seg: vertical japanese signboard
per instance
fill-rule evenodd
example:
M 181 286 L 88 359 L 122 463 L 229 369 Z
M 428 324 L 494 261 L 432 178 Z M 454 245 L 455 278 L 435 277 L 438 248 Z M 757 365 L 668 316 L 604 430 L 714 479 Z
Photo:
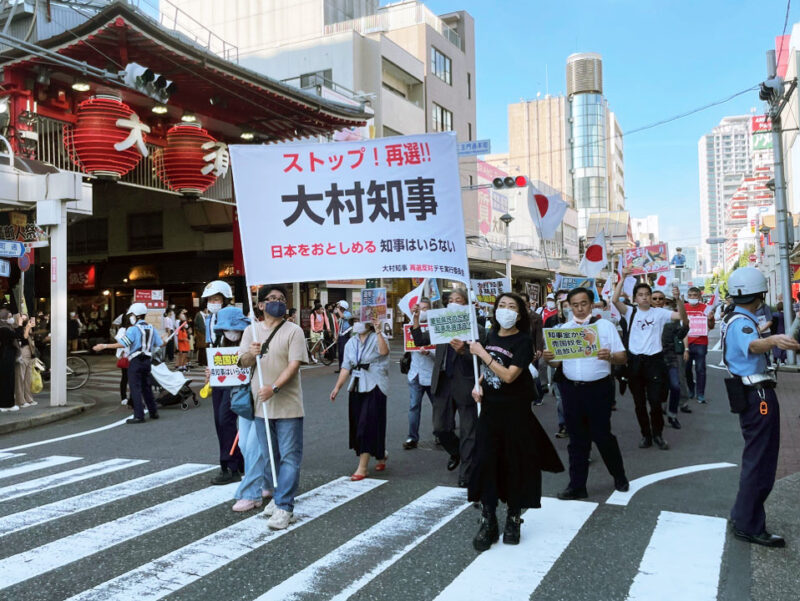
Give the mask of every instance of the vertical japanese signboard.
M 442 133 L 327 144 L 287 145 L 235 145 L 230 147 L 244 260 L 250 283 L 313 281 L 367 277 L 405 278 L 436 277 L 466 281 L 468 269 L 455 134 Z

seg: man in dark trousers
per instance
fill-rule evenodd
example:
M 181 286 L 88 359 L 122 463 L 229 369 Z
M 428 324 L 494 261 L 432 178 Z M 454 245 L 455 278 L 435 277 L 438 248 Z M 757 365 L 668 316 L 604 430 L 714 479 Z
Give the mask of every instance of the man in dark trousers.
M 477 406 L 472 396 L 472 391 L 475 385 L 473 365 L 468 344 L 463 341 L 454 340 L 447 344 L 436 345 L 431 383 L 431 391 L 433 398 L 433 432 L 450 456 L 447 465 L 449 472 L 460 466 L 458 482 L 459 487 L 467 487 L 473 468 L 477 426 Z M 427 332 L 423 333 L 420 327 L 419 306 L 414 311 L 411 333 L 417 347 L 430 345 L 430 338 Z M 455 289 L 449 295 L 448 304 L 468 305 L 469 301 L 466 289 Z M 457 412 L 459 417 L 459 435 L 455 435 L 455 418 Z M 480 342 L 485 343 L 485 330 L 479 327 Z
M 736 269 L 730 276 L 726 285 L 736 308 L 724 318 L 723 337 L 723 359 L 732 377 L 725 381 L 732 412 L 737 413 L 745 444 L 742 457 L 739 489 L 730 517 L 735 537 L 748 542 L 770 547 L 785 547 L 785 539 L 766 531 L 764 504 L 774 485 L 780 444 L 780 409 L 775 390 L 776 379 L 773 370 L 768 369 L 768 354 L 775 347 L 787 350 L 800 350 L 800 344 L 789 336 L 781 335 L 762 336 L 757 317 L 757 311 L 764 302 L 764 296 L 767 291 L 767 280 L 758 269 L 750 267 Z
M 611 375 L 611 365 L 623 365 L 628 361 L 625 349 L 615 327 L 610 321 L 599 319 L 592 324 L 599 331 L 598 356 L 594 357 L 556 361 L 552 351 L 544 350 L 543 357 L 552 366 L 562 365 L 564 377 L 560 385 L 566 428 L 569 438 L 568 448 L 570 481 L 566 489 L 558 494 L 558 498 L 566 500 L 587 498 L 586 484 L 592 441 L 596 444 L 603 460 L 614 481 L 614 488 L 619 491 L 627 491 L 629 487 L 617 439 L 611 432 L 611 417 L 614 381 Z M 580 287 L 569 291 L 567 299 L 573 315 L 561 328 L 577 328 L 591 324 L 594 291 Z

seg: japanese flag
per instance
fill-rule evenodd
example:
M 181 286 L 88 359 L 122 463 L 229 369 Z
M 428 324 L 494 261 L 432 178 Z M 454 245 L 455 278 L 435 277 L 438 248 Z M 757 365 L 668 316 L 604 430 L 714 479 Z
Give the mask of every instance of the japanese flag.
M 600 295 L 608 303 L 612 318 L 619 320 L 621 316 L 616 306 L 612 303 L 612 299 L 615 282 L 618 281 L 615 273 L 612 273 L 606 280 Z
M 715 308 L 720 301 L 718 291 L 719 287 L 716 287 L 713 292 L 711 297 L 708 302 L 705 311 L 706 315 L 710 314 Z
M 672 290 L 669 284 L 667 276 L 665 273 L 659 273 L 654 283 L 653 290 L 662 292 L 667 298 L 672 298 Z
M 591 244 L 586 249 L 580 264 L 579 268 L 582 274 L 588 277 L 596 277 L 606 266 L 608 261 L 605 244 L 605 238 L 604 231 L 600 231 Z
M 418 304 L 420 299 L 424 296 L 424 287 L 427 280 L 423 280 L 421 284 L 402 297 L 398 303 L 399 308 L 409 319 L 413 319 L 413 308 Z
M 567 207 L 567 203 L 561 199 L 560 195 L 554 194 L 549 196 L 541 193 L 531 185 L 531 193 L 529 197 L 529 211 L 534 222 L 538 224 L 542 239 L 554 239 L 556 232 L 564 217 Z

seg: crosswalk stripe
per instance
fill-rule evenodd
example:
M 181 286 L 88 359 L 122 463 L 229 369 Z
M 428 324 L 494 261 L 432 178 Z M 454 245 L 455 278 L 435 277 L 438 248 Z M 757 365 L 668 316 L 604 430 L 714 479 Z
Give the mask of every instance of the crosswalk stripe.
M 82 459 L 78 457 L 62 456 L 50 456 L 48 457 L 36 459 L 17 464 L 12 467 L 0 470 L 0 479 L 6 478 L 48 468 L 79 460 Z
M 238 485 L 235 483 L 223 486 L 213 486 L 193 492 L 160 504 L 74 534 L 19 554 L 0 560 L 0 588 L 11 586 L 78 560 L 215 506 L 231 499 Z
M 17 457 L 23 456 L 25 454 L 23 453 L 11 453 L 4 452 L 0 453 L 0 461 Z
M 436 601 L 482 601 L 497 598 L 499 593 L 504 601 L 528 601 L 544 577 L 597 507 L 596 503 L 573 501 L 566 502 L 543 497 L 541 508 L 528 510 L 523 516 L 523 522 L 520 545 L 495 544 L 490 550 L 482 553 L 436 597 Z
M 0 488 L 0 502 L 6 501 L 49 489 L 77 482 L 149 462 L 145 460 L 139 460 L 116 458 L 47 476 Z
M 726 536 L 726 522 L 724 518 L 661 511 L 655 529 L 643 556 L 638 571 L 629 590 L 627 601 L 656 601 L 680 599 L 690 599 L 694 601 L 713 601 L 717 599 L 721 562 Z
M 311 565 L 298 572 L 260 597 L 255 601 L 283 601 L 309 599 L 343 600 L 350 597 L 470 505 L 466 502 L 463 488 L 437 487 L 397 511 Z M 349 584 L 348 574 L 362 573 L 361 577 Z
M 386 482 L 382 480 L 368 479 L 353 483 L 347 478 L 339 478 L 297 497 L 295 511 L 298 521 L 285 530 L 272 531 L 266 525 L 266 517 L 261 513 L 196 541 L 98 586 L 72 597 L 67 601 L 128 601 L 133 598 L 139 601 L 160 599 L 186 586 L 252 551 L 370 491 Z M 0 574 L 5 569 L 0 563 Z
M 116 501 L 197 475 L 217 469 L 216 466 L 190 463 L 180 465 L 161 471 L 97 490 L 85 493 L 48 504 L 34 507 L 28 510 L 0 517 L 0 536 L 35 526 L 40 524 Z

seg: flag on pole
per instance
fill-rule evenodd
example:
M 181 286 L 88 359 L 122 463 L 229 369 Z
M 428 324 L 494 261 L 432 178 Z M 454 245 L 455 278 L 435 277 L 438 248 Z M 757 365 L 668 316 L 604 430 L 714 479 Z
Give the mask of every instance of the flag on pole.
M 420 299 L 424 296 L 424 290 L 427 280 L 423 280 L 421 284 L 402 297 L 398 303 L 399 308 L 409 319 L 413 319 L 413 309 L 418 304 Z
M 601 230 L 597 235 L 592 243 L 585 250 L 584 256 L 581 261 L 579 268 L 582 274 L 588 277 L 596 277 L 602 270 L 607 265 L 608 261 L 605 244 L 605 232 Z
M 672 298 L 672 291 L 671 286 L 668 286 L 668 281 L 666 273 L 664 272 L 658 274 L 654 284 L 653 291 L 659 291 L 663 293 L 666 298 Z
M 532 186 L 532 193 L 529 199 L 529 211 L 534 222 L 538 224 L 541 237 L 546 240 L 550 240 L 554 239 L 556 232 L 564 217 L 567 207 L 567 203 L 561 198 L 559 194 L 547 195 L 541 193 Z
M 720 301 L 718 292 L 719 290 L 719 286 L 716 286 L 706 306 L 705 313 L 707 315 L 714 311 L 714 310 Z

